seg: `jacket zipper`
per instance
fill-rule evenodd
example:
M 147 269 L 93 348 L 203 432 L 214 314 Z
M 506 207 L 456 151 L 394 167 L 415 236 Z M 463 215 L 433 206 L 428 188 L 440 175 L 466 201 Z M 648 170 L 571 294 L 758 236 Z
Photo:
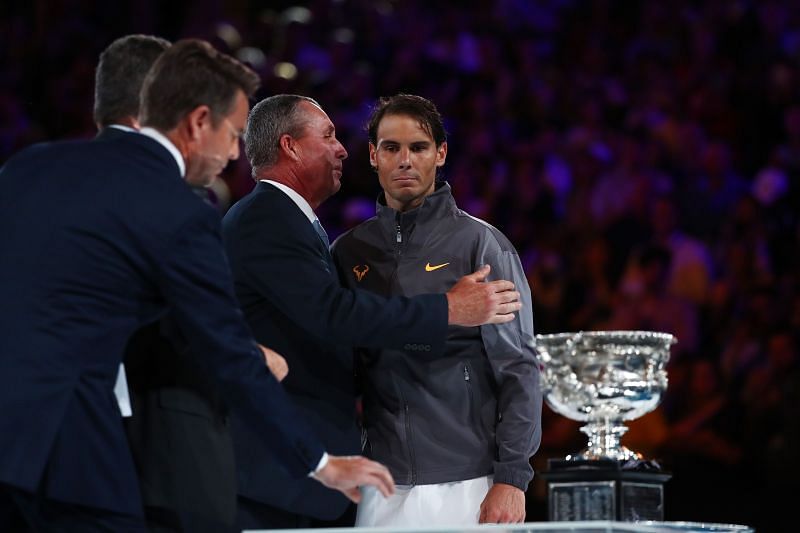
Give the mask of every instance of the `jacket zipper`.
M 396 242 L 395 251 L 398 256 L 401 252 L 401 245 L 403 241 L 402 234 L 401 219 L 402 221 L 402 213 L 397 212 L 395 218 L 395 244 Z
M 412 429 L 410 419 L 410 413 L 408 405 L 404 400 L 405 421 L 406 429 L 406 438 L 409 451 L 411 466 L 411 485 L 415 487 L 417 478 L 416 473 L 416 464 L 414 451 L 412 443 Z
M 409 407 L 402 390 L 398 390 L 403 406 L 405 418 L 404 423 L 406 433 L 406 437 L 405 439 L 409 454 L 410 466 L 411 474 L 410 483 L 412 486 L 416 485 L 416 465 L 415 456 L 412 443 L 412 432 Z
M 390 286 L 393 290 L 397 288 L 398 273 L 400 261 L 400 257 L 402 253 L 402 233 L 400 221 L 401 221 L 401 214 L 398 212 L 396 216 L 396 227 L 395 225 L 396 234 L 395 238 L 396 242 L 394 252 L 395 262 L 394 269 L 390 278 Z
M 409 453 L 411 475 L 410 484 L 415 487 L 417 478 L 416 469 L 416 463 L 413 445 L 412 444 L 412 428 L 410 418 L 410 412 L 408 404 L 401 393 L 405 417 L 406 443 Z M 395 238 L 396 242 L 395 254 L 397 261 L 392 278 L 394 282 L 397 278 L 397 274 L 399 267 L 399 258 L 402 252 L 402 246 L 403 241 L 402 237 L 401 218 L 401 214 L 397 213 L 395 230 L 396 232 Z
M 469 366 L 465 363 L 463 368 L 464 380 L 469 396 L 470 403 L 469 408 L 470 412 L 475 424 L 477 424 L 480 428 L 480 420 L 478 415 L 476 403 L 475 398 L 475 392 L 473 387 L 471 383 L 471 377 L 470 373 Z

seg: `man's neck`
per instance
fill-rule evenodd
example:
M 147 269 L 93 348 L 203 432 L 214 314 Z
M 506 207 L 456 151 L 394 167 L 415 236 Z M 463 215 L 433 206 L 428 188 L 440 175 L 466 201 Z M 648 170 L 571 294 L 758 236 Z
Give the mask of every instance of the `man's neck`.
M 172 143 L 180 153 L 182 157 L 186 160 L 190 151 L 189 148 L 189 141 L 176 129 L 165 131 L 150 126 L 146 126 L 155 130 Z
M 386 194 L 386 197 L 387 206 L 396 211 L 402 213 L 404 213 L 417 208 L 422 205 L 425 197 L 416 198 L 408 203 L 404 203 L 398 202 L 392 199 Z
M 314 222 L 317 218 L 314 210 L 302 196 L 292 188 L 285 184 L 268 178 L 261 180 L 278 189 L 289 197 L 297 206 L 309 220 L 310 222 Z
M 179 140 L 179 136 L 174 135 L 174 132 L 163 132 L 157 129 L 147 126 L 143 126 L 141 133 L 152 138 L 164 146 L 171 154 L 175 159 L 182 177 L 185 178 L 187 170 L 188 160 L 188 150 L 185 154 L 181 147 L 176 144 L 176 140 Z M 187 148 L 185 143 L 182 145 L 184 150 Z
M 257 180 L 268 180 L 276 182 L 290 188 L 303 198 L 311 207 L 315 212 L 321 203 L 319 200 L 312 198 L 303 182 L 295 173 L 287 171 L 278 167 L 273 167 L 259 173 Z

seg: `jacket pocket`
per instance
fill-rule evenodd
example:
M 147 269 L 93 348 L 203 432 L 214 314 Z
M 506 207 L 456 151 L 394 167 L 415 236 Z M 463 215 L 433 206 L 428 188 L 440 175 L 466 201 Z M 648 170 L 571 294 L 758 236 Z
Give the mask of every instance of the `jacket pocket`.
M 463 375 L 464 381 L 467 391 L 467 396 L 469 403 L 469 409 L 470 417 L 475 428 L 480 428 L 482 425 L 480 413 L 480 401 L 478 388 L 474 381 L 474 374 L 470 365 L 468 362 L 463 362 Z

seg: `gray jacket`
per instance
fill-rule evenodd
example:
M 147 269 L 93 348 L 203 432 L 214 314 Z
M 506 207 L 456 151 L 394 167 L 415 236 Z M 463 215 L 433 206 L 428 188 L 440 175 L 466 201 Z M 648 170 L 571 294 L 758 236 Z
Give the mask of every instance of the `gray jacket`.
M 529 460 L 539 446 L 541 434 L 541 394 L 533 345 L 532 301 L 529 288 L 516 250 L 499 230 L 457 208 L 449 184 L 441 183 L 419 208 L 400 214 L 379 201 L 377 215 L 340 237 L 333 245 L 333 254 L 344 286 L 363 288 L 387 296 L 445 292 L 461 277 L 488 263 L 492 268 L 490 279 L 511 279 L 521 294 L 523 308 L 512 323 L 469 328 L 450 326 L 444 353 L 435 353 L 427 345 L 409 346 L 417 357 L 395 350 L 360 351 L 358 368 L 363 397 L 368 456 L 387 465 L 398 484 L 407 485 L 444 483 L 493 474 L 495 482 L 506 483 L 525 490 L 533 475 Z

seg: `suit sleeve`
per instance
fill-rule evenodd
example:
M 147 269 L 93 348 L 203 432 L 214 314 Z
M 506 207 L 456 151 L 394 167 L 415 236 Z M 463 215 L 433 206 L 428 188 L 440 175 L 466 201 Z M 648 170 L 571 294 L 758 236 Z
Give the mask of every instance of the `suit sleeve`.
M 496 428 L 496 443 L 498 450 L 498 458 L 494 465 L 494 482 L 510 484 L 524 491 L 534 475 L 529 461 L 538 448 L 541 438 L 541 412 L 542 396 L 539 383 L 539 371 L 533 347 L 534 339 L 531 293 L 519 258 L 515 251 L 502 251 L 491 245 L 487 251 L 478 258 L 476 264 L 491 264 L 491 278 L 511 280 L 521 295 L 522 308 L 511 323 L 481 326 L 481 335 L 498 387 L 498 422 Z
M 439 353 L 443 350 L 447 329 L 447 300 L 443 294 L 422 295 L 414 298 L 400 297 L 385 298 L 362 290 L 343 288 L 328 255 L 324 251 L 310 223 L 301 217 L 283 218 L 267 205 L 253 205 L 233 221 L 226 218 L 224 229 L 225 242 L 237 283 L 257 292 L 275 305 L 293 322 L 301 326 L 310 334 L 334 343 L 351 346 L 404 349 L 410 344 L 430 345 L 432 352 Z
M 161 264 L 160 288 L 173 310 L 173 315 L 182 333 L 188 340 L 192 350 L 215 378 L 224 398 L 249 420 L 254 429 L 292 475 L 302 477 L 313 471 L 325 450 L 304 421 L 299 418 L 281 386 L 268 370 L 238 307 L 233 291 L 229 269 L 224 253 L 215 212 L 204 208 L 194 216 L 172 237 L 163 253 L 168 259 Z

